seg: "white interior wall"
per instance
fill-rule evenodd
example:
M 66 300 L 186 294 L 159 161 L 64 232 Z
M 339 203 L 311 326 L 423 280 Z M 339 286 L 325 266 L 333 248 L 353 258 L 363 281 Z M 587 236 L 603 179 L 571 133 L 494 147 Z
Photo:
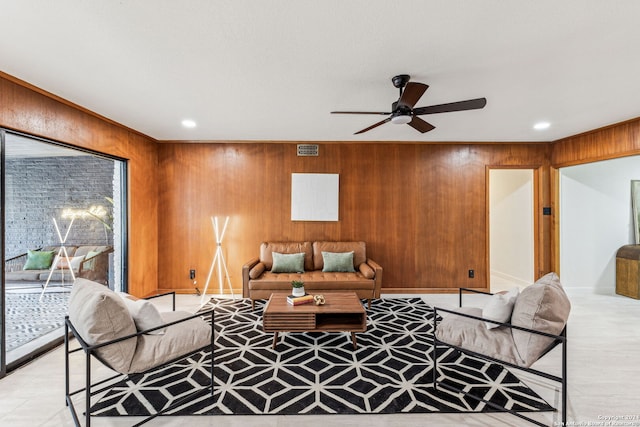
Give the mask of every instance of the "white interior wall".
M 633 243 L 633 223 L 631 210 L 630 181 L 634 179 L 640 179 L 640 155 L 563 168 L 560 171 L 560 276 L 564 287 L 585 287 L 593 289 L 596 293 L 615 294 L 615 260 L 616 252 L 621 246 Z
M 534 278 L 533 253 L 533 170 L 525 169 L 491 169 L 489 173 L 490 233 L 490 256 L 491 290 L 496 291 L 500 288 L 518 285 L 522 287 L 532 283 Z

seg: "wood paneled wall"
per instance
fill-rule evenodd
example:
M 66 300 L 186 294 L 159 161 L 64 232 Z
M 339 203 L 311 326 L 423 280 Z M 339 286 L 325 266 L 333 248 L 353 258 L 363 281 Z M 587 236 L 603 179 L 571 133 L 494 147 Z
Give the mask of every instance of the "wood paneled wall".
M 485 288 L 487 284 L 487 231 L 486 166 L 513 166 L 540 167 L 540 182 L 548 182 L 548 144 L 398 144 L 373 142 L 369 143 L 320 143 L 319 157 L 296 157 L 296 143 L 213 143 L 205 144 L 163 143 L 159 145 L 159 288 L 194 292 L 194 286 L 189 277 L 189 269 L 197 269 L 197 286 L 203 290 L 215 248 L 210 216 L 231 216 L 223 246 L 233 286 L 240 293 L 242 264 L 258 254 L 259 242 L 269 240 L 362 240 L 367 242 L 369 256 L 384 267 L 383 288 L 388 292 L 418 292 L 426 289 L 447 291 L 460 286 Z M 290 217 L 291 173 L 338 173 L 340 177 L 340 220 L 336 222 L 291 222 Z M 549 194 L 548 187 L 541 189 L 540 206 L 547 206 Z M 543 262 L 548 268 L 549 246 L 541 248 Z M 549 236 L 549 219 L 540 222 L 543 235 Z M 210 290 L 218 291 L 218 281 L 211 279 Z M 476 271 L 476 279 L 467 278 L 469 268 Z
M 132 293 L 145 296 L 159 288 L 192 292 L 194 288 L 187 271 L 195 267 L 199 289 L 204 286 L 214 249 L 210 215 L 232 216 L 224 246 L 234 287 L 239 292 L 241 263 L 256 255 L 262 240 L 366 240 L 370 256 L 385 267 L 384 290 L 402 292 L 451 289 L 459 286 L 486 287 L 488 238 L 487 233 L 486 168 L 494 165 L 538 168 L 539 206 L 552 206 L 553 216 L 539 217 L 538 250 L 538 274 L 553 269 L 557 263 L 557 167 L 640 154 L 640 118 L 545 144 L 497 143 L 493 144 L 320 143 L 320 157 L 296 157 L 295 143 L 158 143 L 154 140 L 8 76 L 0 73 L 0 126 L 129 159 L 129 280 Z M 294 172 L 340 173 L 340 222 L 290 222 L 290 174 Z M 467 269 L 476 269 L 476 279 L 467 279 Z
M 0 126 L 107 154 L 128 159 L 129 231 L 129 268 L 128 273 L 130 292 L 139 296 L 150 294 L 157 289 L 157 247 L 158 242 L 157 215 L 157 145 L 156 141 L 68 103 L 9 76 L 0 73 Z
M 634 119 L 556 141 L 551 144 L 551 163 L 555 168 L 598 161 L 640 154 L 640 119 Z
M 551 269 L 559 272 L 560 262 L 560 254 L 559 247 L 560 235 L 559 212 L 559 168 L 569 166 L 635 155 L 640 155 L 640 118 L 637 118 L 555 141 L 550 144 L 551 160 L 550 183 L 552 204 L 554 215 L 551 227 Z

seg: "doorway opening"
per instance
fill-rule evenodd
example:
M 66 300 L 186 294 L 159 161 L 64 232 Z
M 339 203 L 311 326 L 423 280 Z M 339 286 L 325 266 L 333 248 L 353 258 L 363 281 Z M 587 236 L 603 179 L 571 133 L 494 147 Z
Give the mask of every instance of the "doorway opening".
M 623 246 L 635 243 L 634 222 L 632 208 L 631 181 L 640 179 L 640 156 L 635 155 L 559 168 L 559 202 L 560 208 L 559 229 L 559 269 L 564 287 L 578 287 L 588 289 L 599 295 L 616 295 L 616 253 Z
M 492 293 L 510 289 L 514 287 L 524 288 L 534 282 L 535 244 L 536 227 L 534 218 L 535 206 L 535 200 L 534 169 L 506 169 L 490 168 L 489 173 L 489 289 Z

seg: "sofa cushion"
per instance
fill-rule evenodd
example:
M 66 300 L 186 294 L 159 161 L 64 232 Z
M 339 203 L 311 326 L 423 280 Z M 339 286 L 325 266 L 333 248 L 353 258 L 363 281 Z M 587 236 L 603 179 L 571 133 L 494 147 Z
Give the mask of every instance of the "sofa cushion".
M 43 281 L 49 280 L 54 282 L 63 281 L 71 283 L 73 282 L 74 278 L 76 278 L 76 274 L 67 269 L 54 269 L 53 271 L 49 270 L 33 270 L 39 273 L 36 280 Z
M 314 269 L 312 253 L 312 247 L 311 242 L 263 242 L 260 246 L 260 256 L 259 260 L 264 264 L 267 270 L 272 270 L 273 261 L 272 252 L 287 254 L 304 253 L 304 270 L 309 271 Z
M 127 373 L 138 373 L 170 361 L 211 344 L 211 324 L 200 318 L 193 318 L 177 324 L 166 327 L 164 335 L 139 335 L 137 343 L 137 347 Z M 168 323 L 188 317 L 193 313 L 181 311 L 161 313 L 163 323 Z
M 136 333 L 136 329 L 133 319 L 123 301 L 117 294 L 101 284 L 78 277 L 74 283 L 70 297 L 68 310 L 69 318 L 79 334 L 88 344 L 93 345 L 102 343 Z M 127 372 L 136 349 L 136 338 L 134 337 L 96 350 L 97 355 L 114 369 L 119 372 Z
M 66 246 L 65 244 L 65 249 L 67 253 L 68 256 L 71 257 L 75 255 L 75 251 L 77 250 L 77 246 Z M 57 246 L 46 246 L 41 248 L 42 251 L 53 251 L 56 253 L 59 251 L 60 247 L 59 245 Z
M 309 270 L 323 270 L 324 266 L 324 261 L 322 252 L 330 252 L 337 253 L 354 252 L 353 259 L 353 266 L 354 268 L 367 261 L 366 250 L 366 246 L 365 242 L 342 242 L 320 241 L 313 242 L 313 262 L 314 266 Z
M 323 272 L 355 272 L 353 260 L 354 251 L 340 253 L 328 252 L 322 251 L 323 261 Z
M 361 263 L 358 267 L 359 272 L 367 279 L 373 279 L 375 276 L 375 271 L 366 263 Z
M 509 322 L 519 292 L 519 288 L 515 287 L 504 293 L 497 293 L 491 296 L 486 304 L 483 308 L 481 317 L 503 323 Z M 499 324 L 489 322 L 485 322 L 486 327 L 489 329 L 500 327 Z
M 27 259 L 24 265 L 23 270 L 38 270 L 47 269 L 51 267 L 54 256 L 54 251 L 40 251 L 28 250 L 27 255 Z
M 273 261 L 271 271 L 274 273 L 300 273 L 304 272 L 304 253 L 284 254 L 276 252 L 272 252 L 272 257 Z
M 522 290 L 515 303 L 511 319 L 512 325 L 556 335 L 560 334 L 565 326 L 570 312 L 570 302 L 562 287 L 558 275 L 550 272 L 531 285 Z M 516 347 L 524 365 L 529 366 L 540 357 L 553 341 L 552 338 L 521 331 L 514 329 L 512 333 Z
M 443 320 L 439 322 L 436 331 L 436 336 L 440 341 L 479 353 L 510 363 L 518 365 L 520 361 L 519 355 L 514 344 L 510 328 L 505 328 L 487 329 L 483 321 L 469 318 L 450 313 L 442 313 Z M 482 309 L 475 307 L 464 307 L 456 309 L 456 311 L 478 317 L 482 317 Z
M 265 270 L 265 264 L 261 262 L 258 262 L 255 266 L 250 269 L 249 274 L 249 278 L 252 279 L 257 279 Z
M 13 271 L 5 272 L 5 280 L 9 282 L 10 281 L 35 281 L 39 280 L 40 274 L 44 271 L 46 271 L 48 275 L 49 270 L 19 270 Z
M 90 249 L 85 256 L 86 259 L 88 260 L 100 254 L 102 252 L 92 251 Z
M 111 246 L 104 246 L 88 245 L 84 245 L 86 246 L 81 246 L 77 247 L 77 248 L 74 255 L 76 256 L 85 255 L 86 259 L 91 258 L 88 256 L 90 252 L 94 252 L 96 254 L 101 253 L 103 252 L 111 249 Z
M 57 269 L 70 269 L 76 272 L 79 270 L 80 265 L 85 258 L 85 255 L 77 256 L 69 256 L 68 262 L 64 255 L 61 257 L 56 255 L 53 262 Z
M 124 293 L 117 293 L 123 300 L 132 317 L 137 330 L 138 331 L 142 331 L 163 325 L 163 320 L 160 313 L 154 304 L 148 300 L 135 298 L 128 294 Z M 147 333 L 150 334 L 162 334 L 166 331 L 163 329 L 158 329 Z
M 88 270 L 93 270 L 96 268 L 95 263 L 96 265 L 97 259 L 98 258 L 94 258 L 102 253 L 101 252 L 90 250 L 88 250 L 85 256 L 85 261 L 83 264 L 83 269 Z
M 249 280 L 249 289 L 255 289 L 290 290 L 290 282 L 294 280 L 303 281 L 306 291 L 317 289 L 326 289 L 329 285 L 332 289 L 343 290 L 350 290 L 356 287 L 364 289 L 373 289 L 375 285 L 374 281 L 370 279 L 366 279 L 360 272 L 353 273 L 339 272 L 328 272 L 314 271 L 302 273 L 273 273 L 270 271 L 265 271 L 258 280 Z

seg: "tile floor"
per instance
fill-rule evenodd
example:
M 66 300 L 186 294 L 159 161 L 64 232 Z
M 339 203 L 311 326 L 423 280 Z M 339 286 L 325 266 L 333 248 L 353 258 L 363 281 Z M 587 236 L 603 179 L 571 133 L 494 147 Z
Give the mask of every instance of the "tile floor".
M 569 343 L 569 425 L 579 426 L 612 425 L 640 426 L 640 328 L 640 301 L 615 295 L 597 295 L 586 289 L 567 289 L 573 307 L 568 327 Z M 64 401 L 64 356 L 62 348 L 57 348 L 0 380 L 0 425 L 16 427 L 51 426 L 72 426 L 72 420 Z M 398 415 L 262 416 L 219 416 L 163 417 L 152 421 L 147 425 L 170 426 L 284 427 L 304 425 L 308 427 L 329 425 L 378 427 L 383 426 L 505 426 L 530 425 L 519 419 L 505 414 L 402 414 Z M 523 373 L 517 374 L 551 403 L 558 397 L 553 383 L 528 377 Z M 106 418 L 101 417 L 92 419 L 93 426 L 128 426 L 137 421 L 136 417 Z M 451 307 L 457 304 L 457 295 L 426 294 L 422 296 L 428 304 Z M 201 299 L 194 295 L 179 295 L 178 309 L 196 310 Z M 553 351 L 538 363 L 537 368 L 553 368 L 559 364 L 559 352 Z M 559 425 L 557 415 L 546 413 L 540 419 L 549 425 Z M 93 363 L 98 375 L 107 373 L 107 369 Z M 80 358 L 74 358 L 72 363 L 80 368 L 83 362 Z M 481 304 L 470 296 L 469 305 Z M 73 378 L 80 383 L 81 375 Z M 398 297 L 401 295 L 388 295 L 384 297 Z

